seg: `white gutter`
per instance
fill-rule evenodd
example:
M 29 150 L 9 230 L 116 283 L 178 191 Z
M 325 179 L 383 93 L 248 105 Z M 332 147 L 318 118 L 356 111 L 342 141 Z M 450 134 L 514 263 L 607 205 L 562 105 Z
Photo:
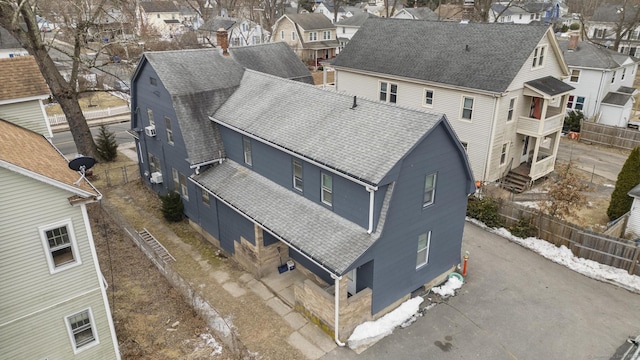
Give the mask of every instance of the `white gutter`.
M 334 174 L 338 175 L 344 178 L 366 187 L 370 188 L 374 190 L 378 190 L 378 186 L 370 184 L 329 167 L 312 159 L 308 158 L 301 154 L 296 153 L 277 144 L 272 143 L 265 141 L 265 140 L 243 130 L 228 124 L 220 121 L 216 119 L 209 115 L 209 119 L 214 122 L 250 138 L 254 139 L 263 143 L 286 153 L 293 156 L 304 158 L 306 161 L 315 165 Z
M 341 342 L 339 339 L 339 283 L 343 276 L 336 276 L 333 274 L 330 276 L 335 280 L 334 285 L 334 295 L 335 303 L 334 310 L 335 308 L 334 317 L 334 340 L 338 346 L 344 347 L 345 343 Z
M 374 207 L 375 193 L 375 189 L 368 187 L 366 187 L 366 189 L 369 193 L 369 199 L 370 197 L 369 206 L 369 223 L 367 233 L 371 234 L 373 230 L 374 214 Z
M 192 169 L 196 168 L 195 172 L 197 176 L 198 175 L 200 170 L 200 167 L 208 165 L 215 163 L 217 163 L 221 164 L 223 160 L 222 158 L 217 158 L 219 159 L 215 159 L 201 163 L 190 165 L 191 170 Z

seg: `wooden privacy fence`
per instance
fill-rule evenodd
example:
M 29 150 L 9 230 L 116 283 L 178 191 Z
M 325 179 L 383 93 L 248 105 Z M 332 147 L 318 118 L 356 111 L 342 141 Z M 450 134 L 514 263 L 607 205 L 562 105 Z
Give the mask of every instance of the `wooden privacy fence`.
M 636 129 L 630 129 L 593 123 L 583 121 L 581 125 L 580 137 L 580 141 L 600 144 L 623 149 L 631 150 L 640 145 L 640 131 Z
M 522 218 L 529 219 L 531 224 L 535 225 L 538 230 L 538 237 L 558 246 L 564 245 L 576 256 L 626 270 L 631 274 L 640 276 L 640 267 L 637 263 L 640 257 L 640 246 L 634 242 L 592 231 L 553 217 L 548 215 L 542 214 L 532 209 L 506 201 L 499 207 L 499 214 L 508 226 L 512 226 Z

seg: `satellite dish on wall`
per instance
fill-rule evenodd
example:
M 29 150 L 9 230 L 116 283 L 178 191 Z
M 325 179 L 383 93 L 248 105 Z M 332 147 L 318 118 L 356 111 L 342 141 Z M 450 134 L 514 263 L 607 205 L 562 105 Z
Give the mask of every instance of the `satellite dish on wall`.
M 96 161 L 94 158 L 85 156 L 79 154 L 75 159 L 71 160 L 68 164 L 69 168 L 73 170 L 81 173 L 81 177 L 73 184 L 78 186 L 80 182 L 85 177 L 86 171 L 90 169 L 95 165 Z

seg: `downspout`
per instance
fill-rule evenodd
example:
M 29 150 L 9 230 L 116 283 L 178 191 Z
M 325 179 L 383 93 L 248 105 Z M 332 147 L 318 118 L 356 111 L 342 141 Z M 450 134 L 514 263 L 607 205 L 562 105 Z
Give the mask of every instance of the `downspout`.
M 374 214 L 374 207 L 375 193 L 375 189 L 372 188 L 367 186 L 366 189 L 369 193 L 369 201 L 369 223 L 367 233 L 371 234 L 373 230 Z
M 331 277 L 335 280 L 334 285 L 335 312 L 334 315 L 334 340 L 337 345 L 343 347 L 346 345 L 339 340 L 339 283 L 343 276 L 337 276 L 331 273 Z
M 492 146 L 495 139 L 496 124 L 497 120 L 498 113 L 499 95 L 494 95 L 494 105 L 493 110 L 494 112 L 491 125 L 491 131 L 490 140 L 488 145 L 489 149 L 488 148 L 487 158 L 484 164 L 483 183 L 487 181 L 488 174 L 487 173 L 490 169 L 493 146 Z M 498 181 L 502 180 L 499 177 Z

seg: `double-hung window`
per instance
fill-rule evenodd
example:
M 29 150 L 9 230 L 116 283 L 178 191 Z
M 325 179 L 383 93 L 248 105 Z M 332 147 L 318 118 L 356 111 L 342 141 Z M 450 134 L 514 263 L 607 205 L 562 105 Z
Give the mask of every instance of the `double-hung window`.
M 150 170 L 151 173 L 158 172 L 162 172 L 160 159 L 152 154 L 153 153 L 148 153 L 149 166 Z
M 506 142 L 504 145 L 503 143 L 501 150 L 500 165 L 504 165 L 506 163 L 507 155 L 508 145 Z
M 293 185 L 296 190 L 303 191 L 303 172 L 302 163 L 301 161 L 297 159 L 293 159 Z
M 174 190 L 175 192 L 179 192 L 180 187 L 179 172 L 174 168 L 172 168 L 172 175 Z
M 49 266 L 50 274 L 66 268 L 81 264 L 79 254 L 74 234 L 71 220 L 65 220 L 44 226 L 39 227 L 40 234 L 47 257 L 47 262 Z
M 570 82 L 576 83 L 579 81 L 580 71 L 579 69 L 573 69 L 572 71 L 571 69 Z
M 77 313 L 66 317 L 67 328 L 73 345 L 74 351 L 76 354 L 82 350 L 98 343 L 97 333 L 94 328 L 94 323 L 92 313 L 90 309 L 87 309 Z
M 396 84 L 385 82 L 380 82 L 379 89 L 379 99 L 383 102 L 396 103 L 397 99 L 397 91 L 398 85 Z
M 243 152 L 245 165 L 246 164 L 250 166 L 252 165 L 252 163 L 251 142 L 249 138 L 245 137 L 243 137 Z
M 321 200 L 323 203 L 328 205 L 332 205 L 332 176 L 324 173 L 322 173 L 321 176 Z
M 539 46 L 534 49 L 532 68 L 533 67 L 534 68 L 541 67 L 543 64 L 545 55 L 546 47 L 547 46 Z
M 317 32 L 310 32 L 309 35 L 309 41 L 317 41 L 317 34 L 318 36 Z
M 292 31 L 291 34 L 291 39 L 295 41 L 296 37 L 296 35 L 295 31 Z
M 331 32 L 329 31 L 323 31 L 323 40 L 330 40 L 331 38 Z
M 147 108 L 147 112 L 149 124 L 150 126 L 154 126 L 155 124 L 154 118 L 153 116 L 153 112 L 151 108 Z
M 423 105 L 427 107 L 432 107 L 434 94 L 433 90 L 429 89 L 424 89 L 424 101 Z
M 512 121 L 513 119 L 516 98 L 511 98 L 510 101 L 509 105 L 507 121 Z
M 463 97 L 462 112 L 461 117 L 466 120 L 470 120 L 472 119 L 473 109 L 474 99 L 470 97 Z
M 429 251 L 430 245 L 431 231 L 427 232 L 418 236 L 417 258 L 416 265 L 416 269 L 428 264 L 429 258 Z
M 187 181 L 186 176 L 183 174 L 179 174 L 179 176 L 180 190 L 182 195 L 185 200 L 189 200 L 189 196 L 188 192 Z
M 433 204 L 435 197 L 436 177 L 436 173 L 433 173 L 426 176 L 424 189 L 423 204 L 423 208 Z
M 169 117 L 165 117 L 165 122 L 167 139 L 168 143 L 172 145 L 174 144 L 174 139 L 171 124 L 171 120 Z

